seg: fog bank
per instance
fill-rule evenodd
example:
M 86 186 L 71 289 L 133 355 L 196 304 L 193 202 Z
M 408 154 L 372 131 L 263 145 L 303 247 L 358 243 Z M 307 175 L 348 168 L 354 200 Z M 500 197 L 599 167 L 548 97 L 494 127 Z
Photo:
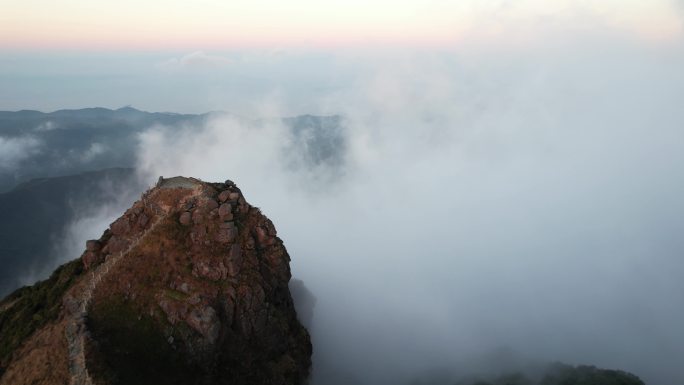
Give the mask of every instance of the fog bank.
M 456 364 L 506 346 L 531 359 L 554 360 L 630 370 L 654 385 L 684 382 L 679 366 L 684 350 L 680 321 L 684 316 L 682 252 L 684 165 L 682 50 L 636 43 L 622 37 L 589 36 L 555 39 L 548 46 L 508 51 L 498 49 L 440 53 L 417 52 L 340 58 L 340 65 L 355 68 L 355 81 L 317 101 L 318 111 L 343 116 L 342 164 L 306 164 L 306 148 L 289 146 L 296 140 L 277 120 L 265 120 L 254 126 L 225 116 L 179 131 L 154 126 L 140 137 L 139 168 L 146 177 L 189 175 L 211 181 L 235 180 L 251 202 L 272 219 L 291 254 L 294 277 L 302 279 L 317 299 L 313 320 L 314 366 L 313 383 L 405 383 L 418 371 Z M 254 106 L 260 117 L 284 116 L 288 111 L 272 100 Z

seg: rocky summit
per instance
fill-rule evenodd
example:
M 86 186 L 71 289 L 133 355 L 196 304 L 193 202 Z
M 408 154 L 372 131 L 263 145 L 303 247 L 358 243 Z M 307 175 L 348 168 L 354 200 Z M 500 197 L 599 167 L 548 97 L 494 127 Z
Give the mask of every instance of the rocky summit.
M 0 303 L 0 384 L 112 384 L 267 384 L 282 385 L 303 383 L 308 375 L 312 348 L 308 333 L 298 320 L 288 286 L 290 278 L 289 256 L 271 221 L 246 201 L 241 191 L 233 182 L 207 183 L 191 178 L 163 178 L 106 230 L 100 239 L 87 241 L 82 258 L 60 268 L 47 280 L 15 292 Z

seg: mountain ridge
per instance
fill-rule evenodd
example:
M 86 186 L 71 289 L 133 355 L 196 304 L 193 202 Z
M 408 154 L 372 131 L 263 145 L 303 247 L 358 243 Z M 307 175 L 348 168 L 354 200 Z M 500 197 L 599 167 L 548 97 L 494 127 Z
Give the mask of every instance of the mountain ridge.
M 340 163 L 345 147 L 342 119 L 338 115 L 324 116 L 304 115 L 300 116 L 254 120 L 227 112 L 208 112 L 200 114 L 182 114 L 166 112 L 146 112 L 130 107 L 115 110 L 97 107 L 91 108 L 48 112 L 32 111 L 0 111 L 0 145 L 20 149 L 7 154 L 0 166 L 0 192 L 7 191 L 21 183 L 34 178 L 68 175 L 94 170 L 118 167 L 130 168 L 135 166 L 139 148 L 140 134 L 154 127 L 165 127 L 171 132 L 181 133 L 187 126 L 200 129 L 212 121 L 224 118 L 237 121 L 245 127 L 254 127 L 273 123 L 285 129 L 284 135 L 289 138 L 290 146 L 283 145 L 284 158 L 294 150 L 305 155 L 306 167 L 315 167 L 322 163 L 334 166 Z
M 61 298 L 59 309 L 23 339 L 4 360 L 0 384 L 57 383 L 86 384 L 204 383 L 259 384 L 299 384 L 307 376 L 310 365 L 311 346 L 307 332 L 298 320 L 288 288 L 290 278 L 289 257 L 271 222 L 244 199 L 240 191 L 232 182 L 208 184 L 195 179 L 171 178 L 161 180 L 106 230 L 101 239 L 88 241 L 81 259 L 66 265 L 75 269 L 62 291 L 53 296 Z M 15 293 L 0 303 L 0 331 L 14 325 L 7 317 L 22 302 L 21 293 Z M 149 372 L 147 368 L 165 368 L 164 372 Z M 129 339 L 130 335 L 140 335 L 139 339 Z M 154 347 L 155 354 L 145 350 Z

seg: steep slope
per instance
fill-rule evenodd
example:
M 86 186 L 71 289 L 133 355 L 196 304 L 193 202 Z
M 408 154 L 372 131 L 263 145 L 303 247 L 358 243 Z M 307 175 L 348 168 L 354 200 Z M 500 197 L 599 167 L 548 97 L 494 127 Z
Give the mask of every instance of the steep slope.
M 55 322 L 61 314 L 61 300 L 66 290 L 70 288 L 83 272 L 81 260 L 75 260 L 60 267 L 46 280 L 29 287 L 25 287 L 17 290 L 0 302 L 0 383 L 2 383 L 2 375 L 12 359 L 21 351 L 24 356 L 31 355 L 30 350 L 35 344 L 53 346 L 56 352 L 60 352 L 60 347 L 66 342 L 59 332 L 51 334 L 45 330 L 55 327 Z M 61 372 L 66 379 L 66 364 L 57 360 L 53 360 L 47 349 L 47 355 L 32 356 L 26 360 L 31 362 L 45 372 L 50 371 L 58 378 Z M 32 343 L 25 343 L 30 339 Z
M 69 285 L 60 299 L 63 304 L 57 314 L 52 314 L 27 337 L 24 331 L 20 346 L 12 345 L 13 350 L 2 363 L 5 372 L 0 379 L 0 384 L 294 384 L 303 383 L 310 366 L 311 346 L 307 332 L 297 319 L 288 287 L 290 276 L 289 257 L 270 220 L 246 202 L 240 191 L 232 182 L 209 184 L 193 179 L 177 177 L 163 180 L 145 194 L 97 240 L 89 241 L 81 259 L 85 271 L 75 271 L 69 275 Z M 19 296 L 0 302 L 0 321 L 7 314 L 15 314 L 24 300 Z M 16 329 L 19 318 L 11 318 L 0 331 Z

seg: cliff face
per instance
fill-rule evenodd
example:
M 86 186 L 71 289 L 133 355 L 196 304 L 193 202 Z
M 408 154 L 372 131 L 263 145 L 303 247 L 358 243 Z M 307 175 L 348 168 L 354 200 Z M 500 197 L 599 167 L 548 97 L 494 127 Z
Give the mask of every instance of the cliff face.
M 0 384 L 40 383 L 45 384 L 299 384 L 306 378 L 310 365 L 311 346 L 308 333 L 298 321 L 288 287 L 290 277 L 289 256 L 271 221 L 256 208 L 248 204 L 241 192 L 232 182 L 209 183 L 181 177 L 162 180 L 110 226 L 99 240 L 88 241 L 81 259 L 83 268 L 69 278 L 74 282 L 61 297 L 62 307 L 57 315 L 43 324 L 17 347 L 7 359 Z M 9 310 L 17 304 L 6 301 Z

